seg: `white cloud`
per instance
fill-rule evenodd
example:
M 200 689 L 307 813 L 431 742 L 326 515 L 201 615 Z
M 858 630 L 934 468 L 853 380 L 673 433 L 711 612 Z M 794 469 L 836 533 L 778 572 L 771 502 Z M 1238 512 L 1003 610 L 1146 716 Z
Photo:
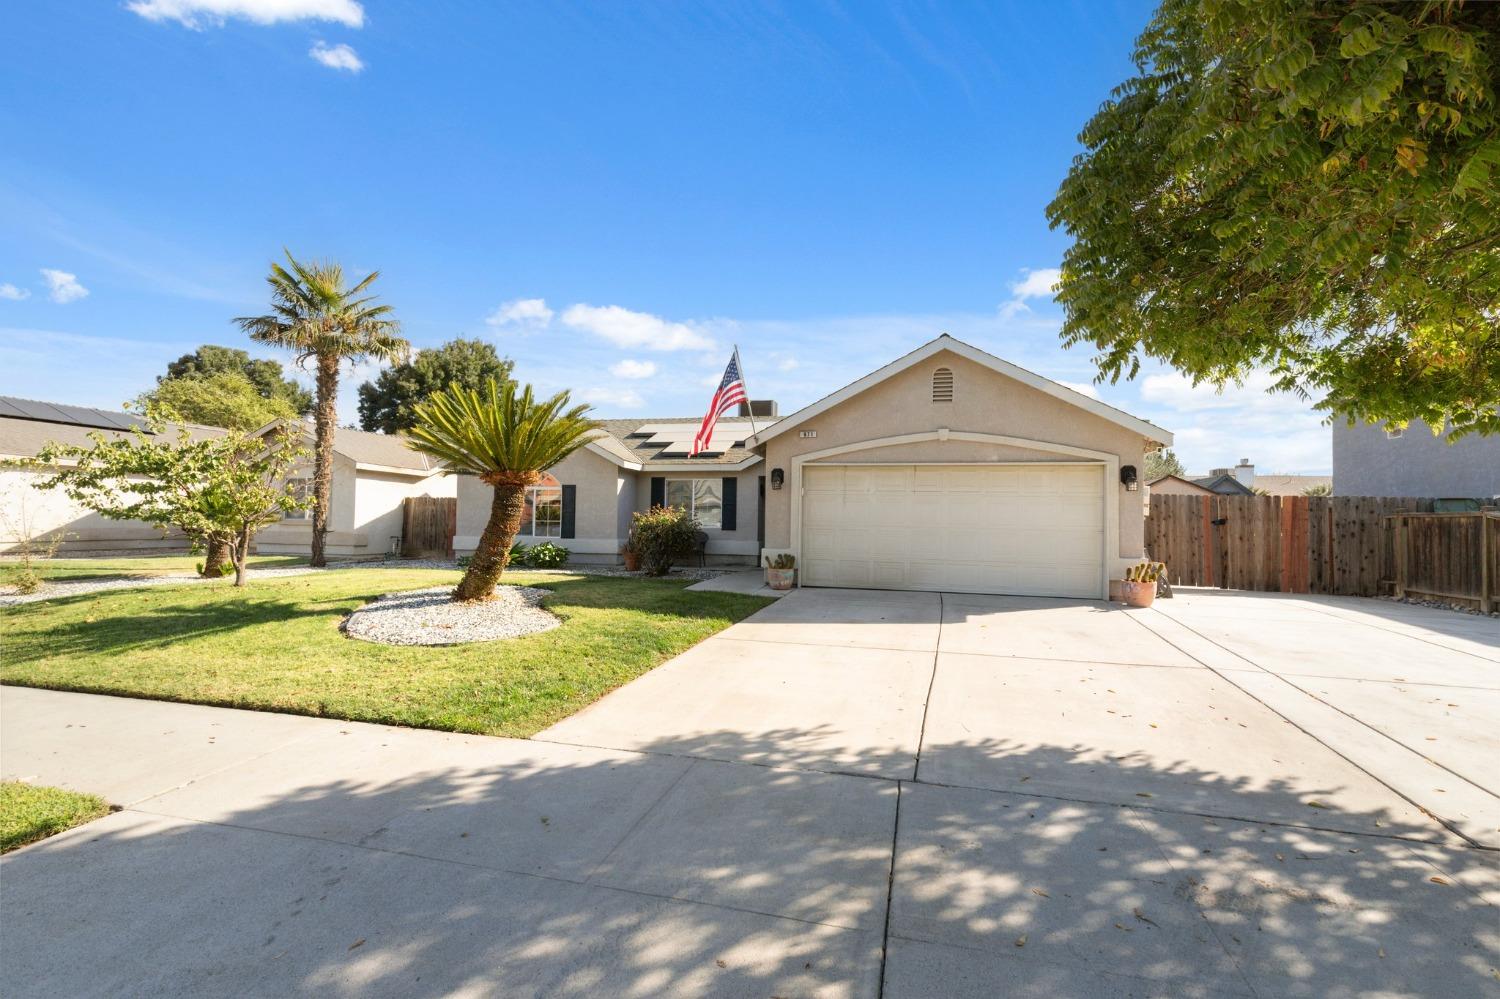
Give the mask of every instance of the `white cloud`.
M 330 47 L 320 39 L 309 51 L 309 55 L 319 63 L 329 68 L 356 73 L 361 72 L 366 66 L 351 46 L 341 43 Z
M 1092 384 L 1067 381 L 1059 381 L 1060 384 L 1092 399 L 1099 399 L 1100 397 L 1096 386 Z
M 1034 269 L 1022 268 L 1022 279 L 1011 283 L 1010 288 L 1013 297 L 999 307 L 999 313 L 1002 320 L 1010 320 L 1019 315 L 1032 312 L 1027 300 L 1040 298 L 1051 299 L 1054 294 L 1054 288 L 1060 279 L 1061 273 L 1059 268 L 1046 268 Z
M 1192 472 L 1202 474 L 1215 467 L 1228 467 L 1247 456 L 1264 473 L 1326 473 L 1330 464 L 1331 431 L 1310 404 L 1293 394 L 1270 391 L 1275 379 L 1266 371 L 1253 371 L 1241 385 L 1228 384 L 1222 391 L 1207 383 L 1197 385 L 1176 371 L 1150 374 L 1140 381 L 1141 408 L 1155 410 L 1139 414 L 1175 432 L 1174 450 Z
M 86 297 L 90 292 L 79 283 L 75 274 L 53 269 L 42 268 L 40 272 L 48 286 L 51 300 L 60 304 L 66 304 Z
M 1059 268 L 1043 268 L 1039 269 L 1023 269 L 1024 278 L 1011 284 L 1012 297 L 1017 299 L 1046 298 L 1053 297 L 1055 287 L 1060 280 L 1061 273 Z
M 597 307 L 585 304 L 575 304 L 562 313 L 562 322 L 574 328 L 589 332 L 621 347 L 665 351 L 713 348 L 713 341 L 691 325 L 666 320 L 660 317 L 615 306 Z
M 594 406 L 607 406 L 617 409 L 640 409 L 644 404 L 644 398 L 634 389 L 628 389 L 605 387 L 593 387 L 574 394 L 575 398 Z
M 780 360 L 777 365 L 777 370 L 781 372 L 789 372 L 797 369 L 800 365 L 799 360 L 795 357 L 788 356 Z
M 611 366 L 610 371 L 615 377 L 625 379 L 644 379 L 652 377 L 657 373 L 658 367 L 654 362 L 625 359 Z
M 20 301 L 30 297 L 30 291 L 19 287 L 10 283 L 0 283 L 0 299 L 4 299 L 14 301 Z
M 543 327 L 549 324 L 555 313 L 547 306 L 543 298 L 509 300 L 504 303 L 485 319 L 486 324 L 494 327 L 513 326 Z
M 127 9 L 151 21 L 175 21 L 190 29 L 222 25 L 227 19 L 240 18 L 263 26 L 285 21 L 316 20 L 337 22 L 353 28 L 362 27 L 365 12 L 358 0 L 133 0 L 126 4 Z

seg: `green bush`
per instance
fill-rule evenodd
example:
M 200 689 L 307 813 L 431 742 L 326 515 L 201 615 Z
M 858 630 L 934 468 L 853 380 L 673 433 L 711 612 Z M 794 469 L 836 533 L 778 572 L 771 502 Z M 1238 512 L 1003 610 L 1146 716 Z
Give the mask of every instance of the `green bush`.
M 534 568 L 545 569 L 561 568 L 566 564 L 570 556 L 570 550 L 549 542 L 543 542 L 532 546 L 528 554 L 527 565 Z
M 524 543 L 514 542 L 509 552 L 509 557 L 507 565 L 524 567 L 529 565 L 530 553 L 530 547 Z
M 634 513 L 631 535 L 634 547 L 639 554 L 644 574 L 651 576 L 661 576 L 667 573 L 674 562 L 690 555 L 696 549 L 699 524 L 685 509 L 657 506 L 644 513 Z

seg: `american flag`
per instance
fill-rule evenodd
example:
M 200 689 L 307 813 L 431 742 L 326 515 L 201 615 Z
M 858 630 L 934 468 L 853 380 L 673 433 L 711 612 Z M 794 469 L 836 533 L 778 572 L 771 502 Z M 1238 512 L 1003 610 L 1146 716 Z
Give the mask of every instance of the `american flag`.
M 747 400 L 740 367 L 737 349 L 732 355 L 720 384 L 712 399 L 708 410 L 694 439 L 690 456 L 695 456 L 708 450 L 714 429 L 720 417 L 732 407 Z

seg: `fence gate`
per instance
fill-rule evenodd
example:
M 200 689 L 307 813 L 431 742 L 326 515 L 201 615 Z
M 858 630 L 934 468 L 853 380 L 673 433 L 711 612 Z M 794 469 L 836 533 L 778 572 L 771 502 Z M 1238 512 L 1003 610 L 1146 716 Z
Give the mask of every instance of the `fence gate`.
M 402 554 L 407 557 L 436 557 L 451 558 L 453 554 L 453 541 L 456 530 L 457 499 L 453 497 L 435 497 L 422 496 L 405 498 L 403 511 Z

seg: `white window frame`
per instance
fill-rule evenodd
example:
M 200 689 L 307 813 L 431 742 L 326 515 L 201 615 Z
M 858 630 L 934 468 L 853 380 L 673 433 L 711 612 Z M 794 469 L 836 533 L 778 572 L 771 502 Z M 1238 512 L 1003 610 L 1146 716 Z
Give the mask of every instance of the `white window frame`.
M 724 501 L 722 477 L 698 476 L 690 477 L 667 477 L 664 490 L 664 501 L 668 507 L 683 505 L 671 503 L 670 493 L 673 482 L 689 484 L 689 501 L 685 508 L 690 515 L 697 519 L 696 502 L 696 483 L 701 482 L 717 483 L 718 502 L 718 523 L 712 525 L 700 523 L 700 527 L 706 531 L 722 531 Z
M 561 538 L 562 522 L 562 485 L 554 476 L 546 475 L 545 481 L 526 487 L 526 499 L 530 512 L 529 522 L 524 520 L 517 537 L 548 539 Z M 538 497 L 543 492 L 556 493 L 558 516 L 556 522 L 548 522 L 545 526 L 555 529 L 555 533 L 537 533 L 537 513 L 539 508 Z
M 299 499 L 306 500 L 312 497 L 314 491 L 312 478 L 308 476 L 291 476 L 286 481 L 287 486 L 292 489 Z M 313 512 L 310 506 L 289 510 L 283 510 L 282 520 L 300 523 L 310 521 Z M 299 490 L 297 483 L 303 484 Z

